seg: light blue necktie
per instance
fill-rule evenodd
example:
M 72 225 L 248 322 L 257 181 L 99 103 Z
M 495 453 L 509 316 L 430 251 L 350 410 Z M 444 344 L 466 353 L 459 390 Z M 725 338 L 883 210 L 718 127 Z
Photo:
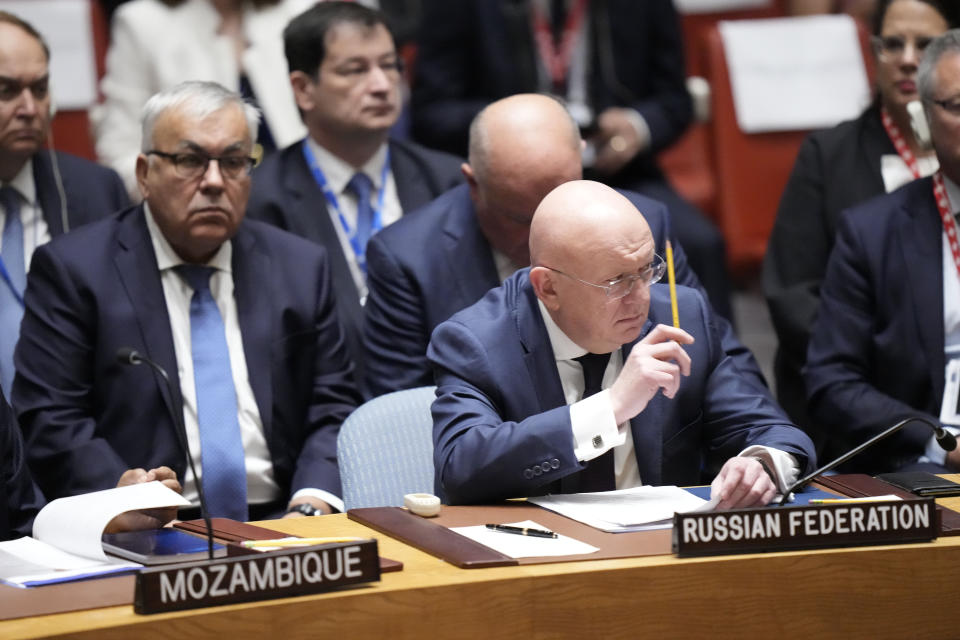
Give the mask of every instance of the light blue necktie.
M 203 488 L 211 517 L 225 517 L 240 521 L 248 520 L 245 461 L 239 422 L 237 398 L 231 372 L 230 359 L 222 317 L 210 291 L 209 282 L 214 268 L 195 265 L 179 265 L 175 270 L 195 290 L 190 302 L 191 344 L 201 446 Z
M 364 255 L 367 244 L 371 234 L 374 216 L 370 198 L 373 187 L 371 179 L 364 172 L 358 172 L 348 181 L 347 188 L 357 197 L 357 213 L 356 236 L 357 244 L 363 255 L 357 255 L 362 271 L 366 272 Z
M 25 287 L 26 275 L 24 255 L 24 237 L 22 221 L 20 215 L 20 198 L 16 190 L 9 186 L 0 189 L 0 203 L 5 213 L 5 219 L 0 250 L 5 271 L 3 281 L 0 285 L 0 362 L 0 385 L 6 398 L 11 398 L 11 389 L 14 376 L 14 351 L 19 335 L 20 325 L 23 315 L 22 295 Z

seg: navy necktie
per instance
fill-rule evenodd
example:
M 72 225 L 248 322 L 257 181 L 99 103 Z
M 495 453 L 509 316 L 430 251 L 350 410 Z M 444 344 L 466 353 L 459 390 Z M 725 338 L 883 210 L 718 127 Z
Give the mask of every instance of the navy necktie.
M 371 235 L 374 214 L 370 198 L 373 187 L 371 179 L 364 172 L 357 172 L 348 182 L 347 187 L 355 196 L 357 200 L 356 240 L 359 251 L 357 258 L 362 271 L 366 274 L 365 253 L 367 243 Z
M 214 268 L 195 265 L 180 265 L 175 269 L 194 291 L 190 304 L 191 344 L 198 418 L 201 444 L 202 481 L 209 512 L 212 517 L 225 517 L 241 521 L 247 520 L 246 475 L 244 453 L 238 417 L 238 408 L 223 320 L 209 287 L 209 282 Z
M 25 288 L 26 274 L 24 254 L 24 235 L 20 209 L 20 197 L 15 189 L 8 186 L 0 189 L 0 202 L 5 214 L 0 251 L 6 273 L 4 280 L 0 285 L 0 347 L 0 385 L 6 398 L 11 398 L 11 389 L 14 376 L 14 364 L 13 357 L 23 314 L 22 296 Z
M 609 491 L 615 489 L 614 453 L 611 449 L 600 456 L 589 461 L 587 468 L 580 472 L 579 492 Z M 583 399 L 602 391 L 602 383 L 604 374 L 610 359 L 610 354 L 600 354 L 588 353 L 575 359 L 583 367 L 584 381 L 584 390 Z

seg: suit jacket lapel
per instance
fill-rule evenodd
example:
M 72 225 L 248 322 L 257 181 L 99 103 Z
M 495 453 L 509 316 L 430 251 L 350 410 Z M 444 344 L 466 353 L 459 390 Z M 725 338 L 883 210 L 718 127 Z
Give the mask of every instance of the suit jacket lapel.
M 914 303 L 910 305 L 915 321 L 918 335 L 925 352 L 934 391 L 934 398 L 941 398 L 944 390 L 944 344 L 943 267 L 941 237 L 942 228 L 936 204 L 933 198 L 931 180 L 926 178 L 918 183 L 916 195 L 905 204 L 904 215 L 899 218 L 900 231 L 895 237 L 899 239 L 902 252 L 901 259 L 910 277 L 905 284 Z
M 270 257 L 258 247 L 254 236 L 242 225 L 233 239 L 232 262 L 235 298 L 249 380 L 258 406 L 265 434 L 269 442 L 272 423 L 272 372 L 270 352 L 275 333 L 272 324 L 272 290 L 269 284 L 271 271 Z
M 166 370 L 170 378 L 173 396 L 162 378 L 154 371 L 154 376 L 161 395 L 168 408 L 174 430 L 179 422 L 178 412 L 182 413 L 182 402 L 176 357 L 166 303 L 156 259 L 144 216 L 146 216 L 142 204 L 125 212 L 119 223 L 118 243 L 119 247 L 114 260 L 119 278 L 135 312 L 146 355 Z
M 287 214 L 290 231 L 325 247 L 328 255 L 334 290 L 339 292 L 348 291 L 356 292 L 356 288 L 350 268 L 340 243 L 337 231 L 330 217 L 326 198 L 314 178 L 303 156 L 302 146 L 306 142 L 302 140 L 287 157 L 287 165 L 284 172 L 284 187 L 291 195 L 291 209 Z M 362 318 L 362 309 L 360 305 L 359 294 L 350 296 L 339 296 L 337 300 L 338 310 L 347 325 L 347 319 L 351 320 L 351 326 L 359 326 Z
M 33 157 L 33 174 L 36 191 L 37 200 L 52 237 L 55 237 L 63 233 L 63 227 L 61 215 L 62 211 L 59 193 L 54 179 L 49 155 L 52 151 L 36 153 Z
M 463 274 L 456 281 L 456 287 L 460 296 L 461 304 L 456 308 L 465 308 L 480 299 L 486 292 L 500 284 L 493 258 L 492 249 L 477 224 L 475 210 L 469 196 L 469 190 L 467 185 L 459 186 L 458 201 L 453 204 L 443 226 L 443 236 L 447 274 Z
M 433 199 L 431 190 L 425 179 L 424 173 L 410 158 L 403 147 L 392 142 L 388 145 L 390 149 L 390 165 L 403 215 L 429 202 Z
M 523 358 L 539 403 L 538 412 L 546 411 L 566 404 L 565 398 L 549 336 L 541 316 L 536 296 L 526 277 L 527 270 L 523 270 L 516 292 L 515 315 L 514 319 L 524 351 Z

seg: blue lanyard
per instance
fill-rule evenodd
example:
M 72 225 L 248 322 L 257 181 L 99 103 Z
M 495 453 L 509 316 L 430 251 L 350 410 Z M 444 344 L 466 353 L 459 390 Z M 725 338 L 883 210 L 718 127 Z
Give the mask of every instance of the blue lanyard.
M 357 229 L 351 226 L 341 210 L 337 197 L 330 187 L 309 145 L 308 140 L 304 140 L 302 146 L 304 156 L 316 182 L 323 192 L 328 202 L 336 212 L 343 231 L 347 236 L 361 270 L 366 274 L 365 253 L 365 247 L 361 246 L 357 234 Z M 387 175 L 390 163 L 390 152 L 388 146 L 380 178 L 381 185 L 378 191 L 376 207 L 374 209 L 371 224 L 371 236 L 383 227 L 382 214 L 387 181 Z

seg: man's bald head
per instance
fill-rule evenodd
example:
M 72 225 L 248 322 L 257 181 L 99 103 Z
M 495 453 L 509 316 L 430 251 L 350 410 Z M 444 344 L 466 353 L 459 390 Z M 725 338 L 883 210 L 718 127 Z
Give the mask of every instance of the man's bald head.
M 520 94 L 491 103 L 475 118 L 470 130 L 469 162 L 463 169 L 469 185 L 481 229 L 494 249 L 507 256 L 518 266 L 528 265 L 527 240 L 530 220 L 537 205 L 547 193 L 560 184 L 580 178 L 582 174 L 580 137 L 577 126 L 562 104 L 550 97 L 536 94 Z
M 586 181 L 574 181 L 563 184 L 550 192 L 536 209 L 530 232 L 530 250 L 533 266 L 529 276 L 534 289 L 560 329 L 577 344 L 594 353 L 609 352 L 636 338 L 645 323 L 649 304 L 649 287 L 635 282 L 630 292 L 620 298 L 611 297 L 607 292 L 611 282 L 645 274 L 654 260 L 654 243 L 650 229 L 644 217 L 626 197 L 601 183 Z

